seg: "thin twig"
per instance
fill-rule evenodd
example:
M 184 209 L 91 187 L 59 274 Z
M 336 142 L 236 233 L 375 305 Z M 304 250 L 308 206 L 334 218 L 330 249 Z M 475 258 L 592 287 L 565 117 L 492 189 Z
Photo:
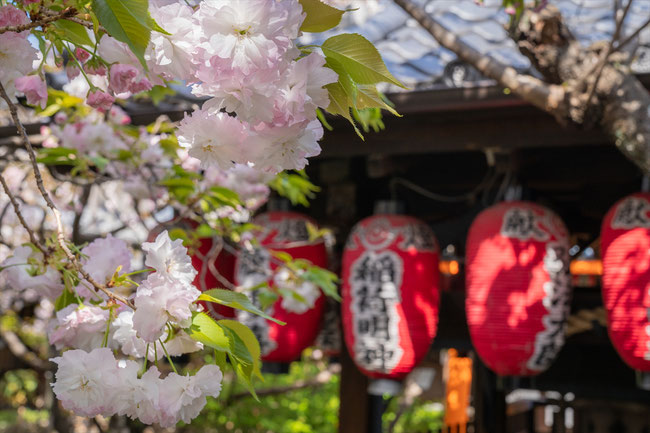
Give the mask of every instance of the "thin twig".
M 617 45 L 613 50 L 616 51 L 620 50 L 620 49 L 626 45 L 636 37 L 638 36 L 640 32 L 650 25 L 650 18 L 648 18 L 645 22 L 624 40 L 618 44 Z
M 47 251 L 37 238 L 34 232 L 29 226 L 25 220 L 20 209 L 20 205 L 13 194 L 10 190 L 3 175 L 0 172 L 0 182 L 12 205 L 13 205 L 14 211 L 18 218 L 21 224 L 25 229 L 29 235 L 31 243 L 37 247 L 45 255 L 47 255 Z
M 301 380 L 296 382 L 291 385 L 256 390 L 256 394 L 260 397 L 282 394 L 308 388 L 319 387 L 325 385 L 331 380 L 333 376 L 340 373 L 340 364 L 330 364 L 327 370 L 322 371 L 316 375 L 317 376 L 310 380 Z M 228 399 L 232 402 L 252 396 L 249 392 L 242 392 L 240 393 L 234 394 Z
M 596 76 L 590 87 L 590 88 L 587 94 L 588 96 L 585 101 L 585 109 L 588 107 L 591 100 L 594 95 L 602 73 L 612 52 L 614 51 L 613 46 L 615 42 L 619 39 L 623 24 L 633 2 L 633 0 L 629 0 L 619 18 L 615 16 L 616 22 L 616 27 L 611 40 L 601 57 L 597 66 Z M 615 11 L 615 15 L 618 15 L 618 6 Z M 587 76 L 591 76 L 590 72 Z
M 70 263 L 72 269 L 77 271 L 81 276 L 93 286 L 96 291 L 102 291 L 110 298 L 120 302 L 134 309 L 133 303 L 126 298 L 111 291 L 93 279 L 81 265 L 66 243 L 61 214 L 51 198 L 49 192 L 45 189 L 41 173 L 37 162 L 35 153 L 25 129 L 18 117 L 16 106 L 6 92 L 4 86 L 0 82 L 0 96 L 7 103 L 13 121 L 22 139 L 23 144 L 28 151 L 35 177 L 37 186 L 48 207 L 50 208 L 55 217 L 57 230 L 56 237 L 59 246 Z
M 24 31 L 34 28 L 42 26 L 61 19 L 67 19 L 72 16 L 76 14 L 77 11 L 73 8 L 69 7 L 59 12 L 53 14 L 49 14 L 42 18 L 33 21 L 29 23 L 20 25 L 12 26 L 8 26 L 0 27 L 0 34 L 7 32 L 14 32 L 18 33 Z

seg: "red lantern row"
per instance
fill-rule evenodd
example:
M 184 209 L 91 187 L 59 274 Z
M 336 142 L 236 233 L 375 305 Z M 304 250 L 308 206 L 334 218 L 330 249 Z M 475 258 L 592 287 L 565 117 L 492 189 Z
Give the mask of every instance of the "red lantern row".
M 541 372 L 550 364 L 562 345 L 569 298 L 567 231 L 560 219 L 547 209 L 531 203 L 509 202 L 492 207 L 479 215 L 471 227 L 467 244 L 467 313 L 471 336 L 477 351 L 488 366 L 501 375 L 529 375 Z M 438 249 L 434 235 L 426 225 L 415 218 L 397 215 L 377 215 L 360 221 L 351 233 L 344 251 L 342 279 L 342 310 L 345 341 L 352 356 L 359 368 L 371 377 L 401 379 L 425 356 L 436 333 L 439 300 Z M 319 266 L 326 267 L 326 251 L 323 243 L 310 243 L 307 228 L 310 218 L 291 212 L 270 212 L 256 218 L 254 223 L 265 230 L 257 235 L 262 248 L 243 253 L 236 259 L 230 255 L 218 255 L 213 264 L 226 279 L 238 285 L 252 286 L 268 280 L 278 265 L 271 258 L 272 252 L 286 252 L 295 258 L 306 259 Z M 313 343 L 320 325 L 325 301 L 321 295 L 313 308 L 302 314 L 287 312 L 277 300 L 270 310 L 272 316 L 288 324 L 282 327 L 257 316 L 238 312 L 237 317 L 252 328 L 261 342 L 264 361 L 290 362 L 298 358 L 303 349 Z M 224 285 L 202 271 L 197 278 L 197 287 L 201 277 L 208 288 Z M 212 248 L 211 240 L 203 240 L 198 252 L 205 257 Z M 232 311 L 220 308 L 210 310 L 212 314 L 232 316 Z M 206 270 L 200 259 L 194 259 L 196 269 Z

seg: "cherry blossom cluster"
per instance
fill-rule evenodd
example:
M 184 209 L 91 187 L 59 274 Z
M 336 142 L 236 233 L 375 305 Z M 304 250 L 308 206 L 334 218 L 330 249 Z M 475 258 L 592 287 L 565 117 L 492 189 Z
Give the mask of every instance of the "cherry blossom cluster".
M 183 120 L 179 128 L 179 141 L 190 149 L 190 154 L 198 158 L 206 165 L 215 164 L 223 168 L 231 167 L 233 163 L 252 163 L 257 170 L 278 172 L 284 169 L 303 169 L 307 162 L 306 158 L 321 153 L 317 142 L 324 132 L 316 117 L 316 108 L 329 105 L 327 90 L 322 87 L 337 80 L 337 74 L 324 66 L 325 58 L 317 52 L 302 53 L 295 44 L 304 15 L 297 0 L 279 2 L 260 0 L 215 1 L 203 2 L 195 12 L 185 8 L 185 24 L 196 29 L 192 36 L 196 43 L 189 59 L 194 68 L 188 81 L 193 82 L 193 94 L 208 98 L 202 109 Z M 162 17 L 168 8 L 183 8 L 179 5 L 160 7 L 154 15 Z M 215 129 L 221 132 L 215 136 Z
M 205 166 L 214 165 L 226 170 L 236 163 L 250 165 L 261 171 L 275 173 L 287 169 L 302 169 L 307 163 L 307 158 L 321 153 L 318 142 L 324 133 L 315 110 L 329 106 L 328 93 L 324 86 L 337 80 L 337 74 L 325 66 L 325 58 L 319 52 L 298 48 L 295 43 L 305 16 L 298 0 L 213 0 L 201 2 L 195 9 L 184 2 L 150 1 L 150 14 L 169 34 L 153 31 L 145 57 L 148 71 L 126 45 L 105 34 L 98 42 L 96 56 L 81 48 L 68 47 L 72 61 L 68 63 L 69 91 L 76 94 L 84 94 L 89 105 L 102 111 L 109 111 L 116 98 L 125 98 L 171 80 L 180 80 L 192 85 L 192 93 L 206 99 L 203 107 L 181 121 L 178 133 L 179 143 Z M 31 103 L 41 103 L 47 99 L 47 94 L 31 88 L 23 89 Z M 22 76 L 34 69 L 26 63 L 13 67 L 0 67 Z M 30 98 L 29 94 L 42 95 L 45 99 Z
M 158 423 L 163 427 L 171 427 L 181 420 L 188 423 L 199 414 L 205 405 L 207 396 L 217 397 L 220 393 L 221 387 L 222 373 L 217 365 L 205 365 L 193 376 L 183 376 L 173 372 L 162 378 L 157 367 L 152 367 L 139 377 L 140 366 L 137 362 L 130 360 L 116 360 L 110 348 L 97 348 L 89 352 L 81 350 L 68 350 L 59 357 L 52 359 L 58 366 L 53 387 L 54 392 L 65 408 L 86 417 L 121 415 L 140 420 L 146 424 Z
M 65 408 L 84 416 L 106 415 L 126 415 L 148 424 L 156 422 L 163 426 L 173 426 L 180 420 L 187 422 L 196 417 L 206 402 L 206 397 L 219 395 L 222 374 L 217 366 L 205 365 L 195 376 L 182 376 L 172 372 L 162 379 L 159 370 L 153 366 L 139 377 L 140 363 L 131 360 L 114 358 L 113 350 L 121 351 L 124 356 L 156 362 L 165 356 L 176 356 L 201 350 L 202 344 L 192 339 L 183 329 L 190 326 L 192 314 L 198 307 L 195 302 L 201 293 L 191 284 L 197 273 L 181 240 L 171 240 L 167 231 L 162 231 L 153 242 L 144 243 L 145 263 L 152 271 L 130 297 L 136 309 L 112 302 L 103 292 L 94 292 L 88 281 L 81 279 L 72 291 L 76 301 L 57 311 L 47 330 L 49 342 L 59 350 L 71 348 L 53 361 L 59 365 L 53 389 Z M 53 301 L 67 289 L 62 282 L 61 270 L 44 260 L 42 253 L 29 246 L 17 248 L 14 255 L 3 262 L 1 275 L 7 284 L 25 290 L 34 288 Z M 92 242 L 81 250 L 84 267 L 95 281 L 112 288 L 114 292 L 128 292 L 132 283 L 128 278 L 133 257 L 125 241 L 109 236 Z

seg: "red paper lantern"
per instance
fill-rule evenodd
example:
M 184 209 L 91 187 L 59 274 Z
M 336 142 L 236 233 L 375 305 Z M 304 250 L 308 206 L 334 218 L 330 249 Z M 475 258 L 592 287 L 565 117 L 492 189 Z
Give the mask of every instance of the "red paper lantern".
M 602 290 L 604 303 L 608 316 L 608 326 L 609 334 L 614 346 L 624 361 L 632 368 L 643 371 L 650 371 L 650 193 L 637 193 L 629 196 L 618 202 L 609 210 L 602 224 L 601 243 L 603 270 Z
M 196 269 L 198 273 L 192 284 L 201 291 L 204 291 L 216 288 L 226 288 L 230 285 L 234 286 L 234 278 L 235 256 L 231 253 L 223 248 L 213 251 L 213 246 L 216 239 L 206 238 L 201 238 L 195 248 L 195 252 L 191 256 L 192 265 Z M 217 304 L 208 302 L 200 302 L 204 309 L 216 319 L 227 318 L 234 318 L 235 314 L 234 309 Z M 191 219 L 184 219 L 173 226 L 176 228 L 180 228 L 187 231 L 192 231 L 199 225 Z M 163 224 L 154 228 L 149 235 L 148 241 L 152 242 L 162 230 L 170 229 Z
M 250 251 L 241 250 L 235 264 L 235 279 L 239 285 L 251 287 L 266 281 L 273 285 L 273 273 L 279 266 L 278 261 L 272 260 L 271 252 L 282 252 L 290 254 L 294 259 L 306 259 L 314 265 L 322 267 L 327 267 L 327 252 L 323 240 L 310 242 L 307 224 L 317 225 L 313 220 L 299 213 L 280 211 L 273 211 L 257 216 L 252 223 L 263 228 L 262 232 L 255 235 L 261 246 Z M 301 314 L 288 311 L 283 307 L 280 299 L 273 303 L 268 313 L 276 319 L 287 323 L 283 326 L 256 315 L 241 311 L 237 311 L 238 318 L 252 329 L 260 343 L 262 351 L 262 360 L 269 362 L 291 362 L 299 358 L 302 351 L 313 343 L 318 333 L 324 308 L 325 298 L 322 292 L 316 300 L 314 306 Z M 259 304 L 257 289 L 246 293 L 255 303 Z
M 496 205 L 480 213 L 471 226 L 466 245 L 466 311 L 470 334 L 476 351 L 487 366 L 501 376 L 526 376 L 538 374 L 548 368 L 563 345 L 567 317 L 569 313 L 571 292 L 569 271 L 568 234 L 566 227 L 557 215 L 544 207 L 528 202 L 504 202 Z
M 413 369 L 426 354 L 436 333 L 438 316 L 439 290 L 438 247 L 434 236 L 428 226 L 413 217 L 397 215 L 376 215 L 363 220 L 356 225 L 349 237 L 344 251 L 342 276 L 343 282 L 342 301 L 343 326 L 346 345 L 357 366 L 367 375 L 374 378 L 401 379 Z

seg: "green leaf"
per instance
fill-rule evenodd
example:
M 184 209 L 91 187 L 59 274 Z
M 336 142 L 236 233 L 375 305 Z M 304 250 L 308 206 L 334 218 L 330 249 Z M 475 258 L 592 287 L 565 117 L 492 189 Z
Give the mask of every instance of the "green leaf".
M 325 88 L 327 89 L 330 103 L 326 110 L 328 113 L 336 115 L 340 115 L 347 119 L 353 127 L 358 136 L 363 140 L 365 139 L 357 127 L 350 113 L 350 106 L 354 106 L 354 101 L 349 98 L 341 84 L 338 82 L 337 82 L 326 85 Z
M 227 188 L 222 187 L 218 186 L 214 186 L 209 189 L 208 194 L 211 198 L 216 200 L 219 205 L 223 205 L 233 207 L 240 206 L 241 202 L 237 193 Z
M 66 20 L 58 20 L 53 23 L 54 27 L 61 31 L 61 37 L 66 40 L 76 45 L 91 47 L 94 45 L 87 32 L 85 27 L 78 23 Z
M 222 351 L 217 351 L 216 349 L 214 354 L 215 360 L 215 364 L 223 371 L 221 372 L 225 372 L 227 364 L 226 359 L 226 353 Z
M 285 323 L 270 316 L 255 306 L 245 294 L 223 289 L 213 289 L 202 293 L 197 300 L 211 302 L 252 313 L 272 321 L 281 325 L 285 325 Z
M 385 82 L 394 84 L 403 88 L 407 88 L 389 72 L 379 53 L 372 43 L 359 34 L 343 34 L 331 37 L 324 42 L 321 47 L 324 54 L 328 57 L 337 60 L 345 69 L 356 83 L 361 84 L 375 84 L 379 82 Z
M 388 111 L 395 116 L 402 117 L 395 109 L 386 102 L 375 86 L 367 85 L 359 85 L 358 88 L 356 109 L 373 108 L 380 108 Z
M 118 40 L 127 44 L 146 70 L 147 68 L 144 58 L 144 54 L 150 40 L 151 31 L 155 28 L 154 22 L 150 16 L 148 10 L 148 0 L 92 0 L 92 9 L 95 12 L 100 23 L 108 32 L 113 37 Z
M 219 351 L 230 353 L 231 349 L 231 343 L 229 337 L 221 326 L 220 326 L 206 313 L 201 312 L 194 315 L 192 319 L 192 323 L 190 327 L 187 331 L 189 336 L 196 341 L 200 342 L 206 346 L 211 347 Z
M 339 61 L 334 58 L 326 57 L 326 61 L 325 66 L 331 69 L 338 74 L 338 82 L 353 105 L 357 98 L 357 86 L 352 79 L 350 75 Z
M 251 329 L 239 322 L 225 319 L 218 321 L 219 325 L 227 328 L 234 332 L 245 345 L 248 352 L 252 360 L 253 373 L 263 380 L 263 377 L 261 373 L 261 349 L 258 341 Z
M 68 306 L 69 305 L 77 302 L 75 294 L 70 290 L 68 288 L 64 288 L 62 294 L 56 299 L 55 304 L 55 311 L 58 311 Z
M 337 9 L 324 3 L 319 0 L 299 0 L 306 15 L 306 17 L 302 24 L 300 30 L 304 32 L 314 32 L 316 33 L 325 31 L 336 26 L 340 23 L 342 15 L 347 11 Z
M 309 181 L 307 177 L 301 174 L 296 174 L 285 172 L 280 172 L 268 185 L 281 196 L 289 199 L 293 205 L 300 204 L 306 207 L 309 206 L 309 199 L 313 199 L 316 195 L 315 193 L 320 191 L 320 188 Z
M 159 182 L 160 185 L 175 188 L 181 188 L 194 189 L 195 185 L 192 179 L 184 178 L 172 178 L 168 179 L 164 179 Z

